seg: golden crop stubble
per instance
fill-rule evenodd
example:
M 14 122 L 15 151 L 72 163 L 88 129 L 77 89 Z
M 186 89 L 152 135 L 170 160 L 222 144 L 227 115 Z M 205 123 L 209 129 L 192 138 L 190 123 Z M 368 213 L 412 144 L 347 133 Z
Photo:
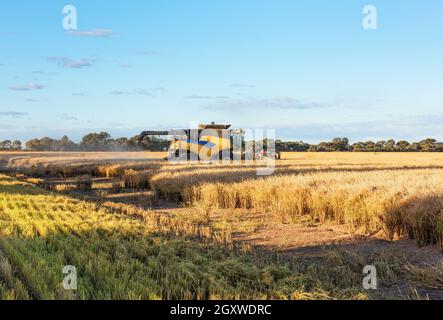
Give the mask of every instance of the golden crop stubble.
M 192 187 L 193 202 L 226 208 L 252 208 L 266 212 L 274 213 L 293 221 L 303 215 L 309 215 L 312 220 L 320 222 L 333 221 L 337 223 L 349 225 L 352 230 L 363 228 L 364 232 L 373 234 L 383 229 L 391 239 L 396 235 L 400 236 L 407 235 L 416 239 L 419 244 L 438 243 L 441 247 L 442 229 L 443 187 L 440 182 L 443 177 L 443 171 L 424 169 L 405 172 L 398 170 L 366 173 L 358 172 L 334 173 L 323 173 L 304 175 L 282 176 L 260 179 L 254 179 L 236 183 L 203 184 Z
M 285 299 L 299 294 L 308 297 L 329 297 L 329 294 L 339 297 L 349 297 L 354 294 L 335 292 L 328 283 L 317 282 L 321 287 L 309 285 L 314 281 L 302 273 L 302 267 L 282 265 L 279 260 L 255 255 L 238 254 L 229 247 L 217 242 L 203 241 L 203 237 L 211 237 L 209 229 L 180 220 L 121 204 L 110 207 L 106 203 L 99 208 L 93 203 L 70 198 L 35 186 L 0 175 L 0 250 L 8 262 L 0 256 L 1 268 L 0 297 L 8 295 L 13 298 L 52 299 L 223 299 Z M 61 269 L 68 264 L 76 266 L 80 273 L 78 291 L 70 292 L 61 289 Z M 7 292 L 8 287 L 15 289 L 11 294 Z M 313 290 L 306 291 L 308 286 Z
M 346 153 L 335 159 L 330 155 L 316 155 L 308 159 L 285 161 L 279 162 L 274 176 L 262 178 L 256 177 L 254 167 L 227 166 L 195 167 L 189 170 L 165 167 L 151 179 L 154 189 L 163 195 L 179 195 L 187 204 L 196 204 L 209 207 L 254 209 L 275 214 L 281 217 L 283 221 L 295 221 L 302 216 L 308 216 L 314 221 L 322 222 L 329 221 L 348 225 L 351 231 L 360 230 L 371 235 L 383 230 L 391 240 L 396 236 L 408 236 L 417 240 L 418 244 L 438 243 L 442 249 L 442 206 L 443 188 L 441 183 L 443 176 L 442 156 L 434 154 L 430 155 L 398 154 L 380 155 Z

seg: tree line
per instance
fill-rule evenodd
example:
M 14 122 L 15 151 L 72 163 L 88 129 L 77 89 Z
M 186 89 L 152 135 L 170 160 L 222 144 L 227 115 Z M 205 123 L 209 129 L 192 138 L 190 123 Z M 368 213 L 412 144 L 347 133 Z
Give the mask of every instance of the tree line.
M 146 137 L 139 144 L 137 135 L 131 138 L 122 137 L 114 139 L 108 132 L 101 132 L 97 133 L 90 133 L 84 136 L 79 143 L 76 143 L 64 135 L 61 139 L 54 139 L 47 137 L 39 139 L 32 139 L 26 142 L 24 148 L 21 141 L 17 140 L 6 140 L 0 142 L 0 150 L 5 151 L 18 151 L 22 150 L 35 151 L 162 151 L 168 148 L 170 142 L 164 139 L 153 137 Z M 335 138 L 331 141 L 323 142 L 316 144 L 311 144 L 300 141 L 299 142 L 275 140 L 276 150 L 283 152 L 287 151 L 304 152 L 443 152 L 443 142 L 439 142 L 435 139 L 430 138 L 411 143 L 405 140 L 396 141 L 392 139 L 373 142 L 375 141 L 357 142 L 350 145 L 349 138 Z M 267 142 L 263 143 L 266 147 Z
M 419 142 L 413 142 L 411 143 L 405 140 L 396 141 L 392 139 L 373 142 L 375 141 L 358 142 L 350 144 L 348 138 L 335 138 L 329 142 L 321 142 L 318 144 L 308 144 L 301 141 L 299 142 L 285 142 L 278 140 L 275 141 L 276 149 L 278 151 L 296 151 L 319 152 L 443 152 L 443 142 L 439 142 L 435 139 L 430 138 L 422 140 Z
M 22 142 L 18 140 L 10 141 L 12 140 L 5 140 L 0 142 L 0 150 L 14 151 L 18 151 L 22 150 Z
M 22 147 L 22 143 L 18 141 L 11 142 L 8 140 L 0 142 L 0 150 L 5 151 L 18 151 L 24 149 L 28 151 L 57 151 L 61 152 L 80 151 L 163 151 L 164 149 L 169 147 L 169 141 L 155 137 L 147 137 L 139 143 L 138 140 L 138 135 L 131 138 L 122 137 L 113 139 L 109 133 L 105 132 L 100 132 L 98 133 L 90 133 L 86 135 L 81 139 L 80 143 L 76 143 L 67 136 L 64 136 L 60 139 L 55 139 L 47 137 L 31 139 L 25 143 L 25 148 Z

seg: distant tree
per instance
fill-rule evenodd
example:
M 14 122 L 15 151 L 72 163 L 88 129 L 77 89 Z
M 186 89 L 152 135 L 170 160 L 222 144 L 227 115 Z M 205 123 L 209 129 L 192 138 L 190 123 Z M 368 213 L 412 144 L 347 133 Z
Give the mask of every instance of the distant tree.
M 311 145 L 307 150 L 311 152 L 323 152 L 346 151 L 350 151 L 351 149 L 348 138 L 335 138 L 330 142 L 321 142 L 317 145 Z
M 354 152 L 362 152 L 367 151 L 366 148 L 366 146 L 364 142 L 357 142 L 359 143 L 355 143 L 351 146 L 351 150 Z
M 19 151 L 22 150 L 22 142 L 18 140 L 14 140 L 11 145 L 11 149 L 15 151 Z
M 57 143 L 57 151 L 75 151 L 79 149 L 78 145 L 69 139 L 68 136 L 64 135 Z
M 351 145 L 351 151 L 356 152 L 361 152 L 362 150 L 362 148 L 361 143 L 355 143 Z
M 45 137 L 41 139 L 33 139 L 26 142 L 26 149 L 32 151 L 57 151 L 57 140 L 52 139 L 48 137 Z
M 415 142 L 411 144 L 407 147 L 407 151 L 412 152 L 419 152 L 421 151 L 421 147 L 419 143 Z
M 104 151 L 112 149 L 112 145 L 113 141 L 110 134 L 106 132 L 101 132 L 99 133 L 90 133 L 84 136 L 81 141 L 80 146 L 84 149 L 88 151 Z
M 383 140 L 376 142 L 374 147 L 372 151 L 385 151 L 386 146 L 387 142 Z
M 317 146 L 316 151 L 319 152 L 329 152 L 334 151 L 329 142 L 320 142 Z
M 307 151 L 310 152 L 317 152 L 317 145 L 311 144 Z
M 123 151 L 139 151 L 144 150 L 143 145 L 138 143 L 138 141 L 137 136 L 136 136 L 129 139 L 125 137 L 118 138 L 113 141 L 114 149 L 113 147 L 114 150 Z
M 0 143 L 0 150 L 10 150 L 12 145 L 12 142 L 9 140 L 5 140 L 1 142 Z
M 410 147 L 410 143 L 407 141 L 403 140 L 396 142 L 396 151 L 400 151 L 403 152 L 408 151 L 408 150 Z
M 350 150 L 349 139 L 345 137 L 343 138 L 334 138 L 330 144 L 329 145 L 333 152 L 334 151 L 348 151 Z
M 275 142 L 275 146 L 277 151 L 307 151 L 310 147 L 310 145 L 301 141 L 293 142 L 287 141 L 289 142 L 284 142 L 280 140 L 276 140 Z
M 108 132 L 101 132 L 99 133 L 89 133 L 83 137 L 80 144 L 77 144 L 65 136 L 58 140 L 47 137 L 39 139 L 33 139 L 26 142 L 26 149 L 33 151 L 73 151 L 77 150 L 94 151 L 162 151 L 168 149 L 170 143 L 168 140 L 155 136 L 145 137 L 142 141 L 138 141 L 138 135 L 131 138 L 121 137 L 114 140 Z M 348 138 L 345 137 L 341 138 L 334 138 L 331 142 L 323 141 L 316 145 L 306 143 L 302 141 L 289 141 L 275 140 L 276 151 L 329 152 L 346 152 L 348 151 L 359 152 L 443 152 L 443 142 L 438 142 L 436 139 L 430 138 L 411 143 L 405 140 L 396 141 L 391 139 L 374 142 L 373 141 L 357 142 L 350 146 Z M 17 140 L 14 141 L 6 140 L 0 143 L 0 150 L 21 150 L 22 146 L 21 142 Z M 268 139 L 263 141 L 263 147 L 267 148 Z
M 438 147 L 436 139 L 428 138 L 429 139 L 425 139 L 419 142 L 419 145 L 422 152 L 432 152 L 436 151 L 437 147 Z
M 395 151 L 396 144 L 395 140 L 391 139 L 389 139 L 386 143 L 384 150 L 384 151 L 391 152 Z
M 151 151 L 162 151 L 167 150 L 170 144 L 169 140 L 159 138 L 154 136 L 150 137 L 147 137 L 140 143 L 144 150 Z
M 377 147 L 376 143 L 375 143 L 372 141 L 366 141 L 365 143 L 366 149 L 365 147 L 366 151 L 371 152 L 375 152 L 377 151 Z
M 26 149 L 30 151 L 38 151 L 39 147 L 39 139 L 31 139 L 25 143 Z
M 138 136 L 138 135 L 135 136 L 130 138 L 128 142 L 132 150 L 137 151 L 147 150 L 148 146 L 147 146 L 145 141 L 144 140 L 139 143 Z
M 379 141 L 375 143 L 372 141 L 367 141 L 365 142 L 358 142 L 353 144 L 351 148 L 352 151 L 357 152 L 373 152 L 382 151 L 385 145 L 385 141 Z
M 302 142 L 304 141 L 297 141 L 299 142 L 288 143 L 289 150 L 290 149 L 294 151 L 307 151 L 309 149 L 310 145 L 307 143 Z

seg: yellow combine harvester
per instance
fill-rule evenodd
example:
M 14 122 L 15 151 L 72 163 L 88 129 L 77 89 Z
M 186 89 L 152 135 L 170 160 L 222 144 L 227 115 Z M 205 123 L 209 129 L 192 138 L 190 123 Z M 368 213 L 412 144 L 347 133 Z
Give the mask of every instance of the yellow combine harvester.
M 236 130 L 230 129 L 231 125 L 218 125 L 213 123 L 209 125 L 199 125 L 198 129 L 191 129 L 164 131 L 143 131 L 138 137 L 139 142 L 148 136 L 172 136 L 173 138 L 170 145 L 168 159 L 174 159 L 184 161 L 196 161 L 200 160 L 204 161 L 227 160 L 242 160 L 242 153 L 244 137 L 244 132 L 240 129 Z

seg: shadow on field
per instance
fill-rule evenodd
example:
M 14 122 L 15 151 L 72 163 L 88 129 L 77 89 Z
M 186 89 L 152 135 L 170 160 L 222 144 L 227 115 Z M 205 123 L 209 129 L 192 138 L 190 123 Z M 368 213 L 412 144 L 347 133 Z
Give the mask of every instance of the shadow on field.
M 383 222 L 386 226 L 386 231 L 390 239 L 394 238 L 395 236 L 404 237 L 415 240 L 419 247 L 436 244 L 443 252 L 443 195 L 434 193 L 429 189 L 429 195 L 423 196 L 418 195 L 414 198 L 396 205 L 392 205 L 386 209 L 386 213 L 383 217 Z

